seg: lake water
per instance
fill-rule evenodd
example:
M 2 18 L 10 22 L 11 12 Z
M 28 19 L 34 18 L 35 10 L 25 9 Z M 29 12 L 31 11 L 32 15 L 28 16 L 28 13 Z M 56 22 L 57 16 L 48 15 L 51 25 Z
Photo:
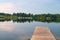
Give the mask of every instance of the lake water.
M 27 40 L 31 38 L 33 34 L 34 30 L 36 26 L 43 26 L 48 27 L 56 38 L 56 39 L 60 40 L 60 22 L 41 22 L 37 21 L 27 22 L 29 21 L 23 22 L 19 22 L 7 21 L 3 21 L 5 22 L 0 22 L 0 40 Z

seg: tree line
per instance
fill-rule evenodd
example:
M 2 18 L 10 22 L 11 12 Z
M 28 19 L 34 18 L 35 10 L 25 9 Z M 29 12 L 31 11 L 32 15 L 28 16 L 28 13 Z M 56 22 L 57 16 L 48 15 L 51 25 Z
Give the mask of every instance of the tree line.
M 8 20 L 14 20 L 27 19 L 31 19 L 37 21 L 37 20 L 40 21 L 56 21 L 56 20 L 60 21 L 60 14 L 48 14 L 50 13 L 46 14 L 35 14 L 35 15 L 30 13 L 26 14 L 28 13 L 15 13 L 11 14 L 5 13 L 0 13 L 0 19 L 1 19 L 5 20 L 3 19 Z

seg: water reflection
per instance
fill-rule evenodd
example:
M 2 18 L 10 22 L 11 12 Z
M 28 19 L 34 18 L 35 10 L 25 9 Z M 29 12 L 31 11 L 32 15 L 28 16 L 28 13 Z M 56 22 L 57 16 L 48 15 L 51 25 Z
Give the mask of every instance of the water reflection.
M 29 22 L 29 23 L 34 21 L 39 22 L 49 22 L 47 23 L 54 22 L 60 22 L 60 20 L 54 19 L 56 20 L 44 20 L 32 19 L 14 19 L 11 21 L 15 22 L 19 23 L 20 21 L 20 23 Z M 0 22 L 10 21 L 12 20 L 10 19 L 2 19 L 4 20 L 0 19 Z
M 11 26 L 11 27 L 8 25 L 0 25 L 0 30 L 11 32 L 12 32 L 14 28 Z
M 11 24 L 7 23 L 3 22 L 5 23 L 0 23 L 0 30 L 11 32 L 14 30 L 14 26 Z
M 10 21 L 5 20 L 1 22 L 0 23 L 0 40 L 26 40 L 30 39 L 34 31 L 34 28 L 37 26 L 46 26 L 51 30 L 54 35 L 55 35 L 56 39 L 59 39 L 60 40 L 59 37 L 60 39 L 60 30 L 59 32 L 60 28 L 59 25 L 60 27 L 60 21 L 54 20 L 55 21 L 51 20 L 53 21 L 46 20 L 42 21 L 41 20 L 37 20 L 29 19 L 31 20 L 25 19 L 19 19 L 21 20 L 18 19 L 16 20 L 11 20 L 13 21 L 8 20 Z M 58 22 L 59 22 L 59 23 L 58 24 Z
M 29 27 L 27 27 L 27 25 L 25 26 L 25 24 L 24 25 L 23 24 L 20 24 L 20 23 L 18 24 L 19 23 L 7 22 L 7 21 L 6 22 L 0 22 L 0 40 L 26 40 L 30 38 L 31 35 L 30 31 L 33 31 L 31 30 L 29 31 L 28 29 L 29 29 Z M 18 25 L 20 25 L 18 26 Z M 24 26 L 25 26 L 25 27 Z M 28 28 L 28 29 L 27 29 Z M 29 33 L 30 33 L 30 34 Z

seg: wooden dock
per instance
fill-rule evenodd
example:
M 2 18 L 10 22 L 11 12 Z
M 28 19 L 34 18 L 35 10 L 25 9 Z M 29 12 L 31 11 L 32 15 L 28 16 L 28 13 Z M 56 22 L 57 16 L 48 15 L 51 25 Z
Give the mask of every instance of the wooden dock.
M 56 40 L 52 33 L 51 32 L 47 27 L 36 27 L 36 28 L 32 36 L 31 40 Z

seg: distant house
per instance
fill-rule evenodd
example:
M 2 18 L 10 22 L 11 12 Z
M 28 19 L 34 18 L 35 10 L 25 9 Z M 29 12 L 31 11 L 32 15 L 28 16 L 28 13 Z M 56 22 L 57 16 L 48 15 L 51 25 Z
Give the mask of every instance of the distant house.
M 48 20 L 52 19 L 50 17 L 46 17 L 47 21 Z
M 32 19 L 32 17 L 18 17 L 18 19 Z

